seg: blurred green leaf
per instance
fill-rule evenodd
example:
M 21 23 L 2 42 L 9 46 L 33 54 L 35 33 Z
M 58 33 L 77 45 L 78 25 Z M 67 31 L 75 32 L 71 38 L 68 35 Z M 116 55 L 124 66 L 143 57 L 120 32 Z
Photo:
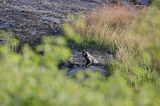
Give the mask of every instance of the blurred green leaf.
M 80 43 L 80 37 L 69 24 L 64 24 L 63 27 L 64 34 L 67 39 L 70 40 L 77 42 L 75 43 Z

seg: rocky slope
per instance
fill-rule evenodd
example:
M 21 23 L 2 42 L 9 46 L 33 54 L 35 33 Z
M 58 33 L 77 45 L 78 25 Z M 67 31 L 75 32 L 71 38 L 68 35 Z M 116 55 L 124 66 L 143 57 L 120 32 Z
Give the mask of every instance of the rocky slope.
M 39 40 L 40 40 L 42 35 L 53 35 L 58 34 L 61 32 L 60 28 L 62 23 L 67 22 L 67 16 L 71 14 L 76 14 L 80 12 L 85 12 L 93 10 L 98 6 L 108 1 L 112 2 L 113 1 L 118 1 L 116 0 L 1 0 L 0 3 L 0 29 L 11 29 L 11 30 L 15 36 L 23 42 L 26 43 L 26 42 L 32 45 L 33 45 Z M 139 3 L 147 3 L 150 1 L 148 0 L 136 0 L 141 2 Z M 120 1 L 124 1 L 129 2 L 129 0 L 118 0 Z
M 67 16 L 71 14 L 76 14 L 80 12 L 84 12 L 92 10 L 104 2 L 104 0 L 4 0 L 0 2 L 0 29 L 6 29 L 4 30 L 10 29 L 16 37 L 25 43 L 29 43 L 29 44 L 33 45 L 40 40 L 43 35 L 53 35 L 58 34 L 61 32 L 60 27 L 62 23 L 67 22 Z

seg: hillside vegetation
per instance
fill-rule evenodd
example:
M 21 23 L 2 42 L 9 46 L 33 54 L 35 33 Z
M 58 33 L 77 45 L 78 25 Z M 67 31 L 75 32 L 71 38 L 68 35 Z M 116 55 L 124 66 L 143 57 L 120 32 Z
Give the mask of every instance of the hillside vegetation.
M 87 106 L 158 106 L 160 103 L 160 50 L 160 9 L 159 0 L 155 0 L 150 7 L 133 7 L 121 5 L 114 5 L 101 7 L 85 16 L 79 16 L 76 18 L 71 18 L 71 25 L 64 25 L 63 30 L 65 36 L 44 37 L 42 44 L 37 47 L 38 51 L 44 50 L 44 56 L 36 54 L 27 44 L 23 49 L 23 53 L 21 54 L 14 53 L 14 47 L 18 42 L 10 33 L 2 31 L 0 32 L 0 36 L 4 37 L 6 40 L 4 45 L 0 45 L 0 104 L 3 106 L 78 106 L 82 105 Z M 83 71 L 78 73 L 73 77 L 66 76 L 66 69 L 62 70 L 58 68 L 58 64 L 62 61 L 68 60 L 71 56 L 71 51 L 67 46 L 70 41 L 73 41 L 78 44 L 85 47 L 85 46 L 104 50 L 107 49 L 110 53 L 114 53 L 115 57 L 109 64 L 110 76 L 106 77 L 97 72 L 85 72 Z

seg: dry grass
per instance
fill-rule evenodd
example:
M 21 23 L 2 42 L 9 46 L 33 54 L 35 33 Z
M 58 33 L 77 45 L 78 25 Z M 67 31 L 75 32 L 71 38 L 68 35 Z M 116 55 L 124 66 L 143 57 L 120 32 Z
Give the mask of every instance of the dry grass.
M 143 36 L 142 31 L 140 25 L 145 25 L 141 23 L 140 24 L 140 19 L 142 22 L 147 15 L 146 9 L 134 7 L 129 7 L 121 5 L 113 5 L 115 6 L 110 6 L 106 7 L 106 6 L 99 8 L 95 11 L 92 12 L 87 15 L 87 18 L 83 17 L 81 17 L 76 21 L 74 21 L 73 25 L 76 30 L 81 36 L 82 40 L 82 44 L 86 43 L 91 47 L 97 47 L 89 42 L 94 40 L 96 44 L 99 48 L 102 45 L 106 47 L 102 49 L 104 50 L 108 49 L 114 52 L 116 57 L 113 61 L 111 66 L 116 67 L 117 62 L 118 64 L 118 71 L 122 71 L 125 76 L 125 77 L 130 84 L 134 86 L 139 82 L 146 80 L 152 79 L 152 77 L 150 77 L 150 72 L 154 70 L 159 70 L 159 63 L 160 65 L 159 59 L 152 58 L 154 53 L 153 54 L 149 52 L 147 50 L 155 40 L 156 39 L 151 36 Z M 137 27 L 140 31 L 141 32 L 136 32 L 135 27 Z M 144 22 L 147 23 L 148 20 Z M 153 22 L 155 22 L 154 19 Z
M 106 7 L 106 6 L 99 8 L 96 10 L 90 13 L 87 18 L 82 18 L 78 19 L 78 20 L 74 26 L 77 32 L 78 32 L 80 36 L 81 34 L 82 44 L 87 44 L 91 46 L 91 47 L 95 47 L 97 46 L 101 48 L 101 46 L 105 47 L 107 50 L 116 52 L 116 56 L 118 60 L 130 67 L 131 65 L 132 67 L 133 63 L 143 65 L 144 62 L 146 57 L 143 55 L 145 55 L 144 51 L 146 47 L 147 48 L 150 41 L 150 37 L 145 37 L 136 32 L 132 29 L 135 24 L 138 26 L 136 22 L 143 15 L 145 15 L 145 10 L 147 10 L 142 8 L 137 9 L 136 7 L 129 7 L 121 5 L 116 5 L 114 6 L 110 6 Z M 89 43 L 93 41 L 95 42 L 93 43 Z
M 105 49 L 116 52 L 116 55 L 117 59 L 128 66 L 133 66 L 134 63 L 139 65 L 143 67 L 145 65 L 143 64 L 149 65 L 150 69 L 152 66 L 153 68 L 151 69 L 156 68 L 156 70 L 159 70 L 159 59 L 152 57 L 158 57 L 157 55 L 155 56 L 151 56 L 156 53 L 149 52 L 151 51 L 145 50 L 151 47 L 153 43 L 151 42 L 155 42 L 157 38 L 157 36 L 152 37 L 154 36 L 150 33 L 155 32 L 156 35 L 159 31 L 154 26 L 154 31 L 150 31 L 152 27 L 147 24 L 153 23 L 155 26 L 154 22 L 158 23 L 156 22 L 158 21 L 150 21 L 150 15 L 147 21 L 146 16 L 148 17 L 148 15 L 144 15 L 147 13 L 145 8 L 130 7 L 122 5 L 114 5 L 110 6 L 107 6 L 101 7 L 94 11 L 88 14 L 86 18 L 85 17 L 81 17 L 73 23 L 72 24 L 77 32 L 78 32 L 80 36 L 81 34 L 82 44 L 87 44 L 91 47 L 100 47 L 100 48 L 105 46 Z M 146 28 L 144 25 L 148 25 L 149 35 L 147 36 L 143 36 L 143 33 L 136 32 L 133 28 L 138 27 L 136 28 L 142 32 L 143 32 L 143 25 L 146 30 Z M 141 24 L 139 20 L 143 21 L 141 22 Z M 154 20 L 158 20 L 158 17 L 157 19 Z
M 112 48 L 113 49 L 119 49 L 119 51 L 123 52 L 127 51 L 132 47 L 139 42 L 141 42 L 140 37 L 141 36 L 135 35 L 134 36 L 130 30 L 130 26 L 144 11 L 142 10 L 131 7 L 129 7 L 122 5 L 113 5 L 111 6 L 106 6 L 99 8 L 95 11 L 88 14 L 86 20 L 85 18 L 81 18 L 77 20 L 76 25 L 75 23 L 73 24 L 77 32 L 81 35 L 82 41 L 83 43 L 92 41 L 93 40 L 99 45 L 105 45 L 108 49 Z M 123 50 L 123 51 L 121 50 L 122 48 Z

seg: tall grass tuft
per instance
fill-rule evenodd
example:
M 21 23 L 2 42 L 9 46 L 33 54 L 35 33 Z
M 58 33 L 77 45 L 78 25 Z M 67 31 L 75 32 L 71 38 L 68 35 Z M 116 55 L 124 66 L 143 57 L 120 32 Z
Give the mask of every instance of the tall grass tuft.
M 112 6 L 106 6 L 99 8 L 93 12 L 89 13 L 86 18 L 82 17 L 78 18 L 76 22 L 73 23 L 73 25 L 78 33 L 81 35 L 82 40 L 83 44 L 90 43 L 92 43 L 99 46 L 99 47 L 104 46 L 112 49 L 116 49 L 118 47 L 116 46 L 123 43 L 120 42 L 124 42 L 128 43 L 123 39 L 128 39 L 127 33 L 129 29 L 131 23 L 133 23 L 136 18 L 140 16 L 140 13 L 142 13 L 142 10 L 137 10 L 136 8 L 132 8 L 122 5 L 114 5 Z

